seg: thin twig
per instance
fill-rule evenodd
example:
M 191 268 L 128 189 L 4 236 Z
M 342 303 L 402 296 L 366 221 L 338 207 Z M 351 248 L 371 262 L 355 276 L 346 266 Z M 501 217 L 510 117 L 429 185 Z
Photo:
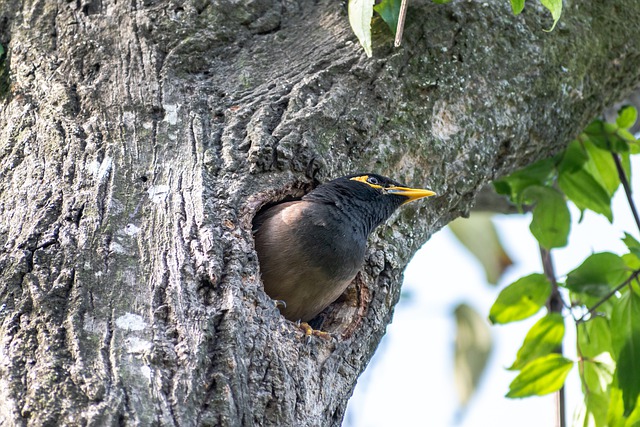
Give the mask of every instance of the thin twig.
M 408 0 L 402 0 L 401 3 L 398 19 L 394 44 L 395 47 L 400 47 L 402 39 L 407 8 Z
M 547 302 L 548 312 L 561 313 L 565 305 L 559 290 L 552 258 L 550 251 L 540 246 L 540 253 L 544 272 L 552 287 L 552 292 Z M 566 409 L 565 388 L 563 385 L 556 393 L 556 427 L 566 427 Z M 561 343 L 555 351 L 559 354 L 563 355 L 563 348 Z
M 566 306 L 559 291 L 552 258 L 550 251 L 540 246 L 540 253 L 543 266 L 543 270 L 552 287 L 552 292 L 547 303 L 548 311 L 561 313 L 564 306 Z
M 616 166 L 619 176 L 621 182 L 625 191 L 626 196 L 637 226 L 640 232 L 640 215 L 639 217 L 634 201 L 633 203 L 631 188 L 628 180 L 623 168 L 619 157 L 616 153 L 612 152 L 612 156 Z
M 632 275 L 621 284 L 615 288 L 606 295 L 593 306 L 582 316 L 576 321 L 576 325 L 577 324 L 584 322 L 586 317 L 594 313 L 596 309 L 609 299 L 624 287 L 628 285 L 635 279 L 637 279 L 640 274 L 640 270 L 636 270 Z

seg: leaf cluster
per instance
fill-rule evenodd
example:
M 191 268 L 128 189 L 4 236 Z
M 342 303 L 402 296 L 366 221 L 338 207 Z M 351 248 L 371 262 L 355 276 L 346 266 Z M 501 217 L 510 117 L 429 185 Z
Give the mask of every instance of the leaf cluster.
M 536 273 L 522 278 L 503 289 L 491 309 L 489 317 L 493 323 L 503 324 L 520 320 L 547 311 L 530 329 L 510 369 L 520 371 L 511 384 L 507 397 L 518 398 L 555 392 L 562 387 L 569 371 L 576 365 L 579 370 L 586 405 L 580 421 L 586 426 L 634 426 L 640 424 L 640 293 L 640 242 L 626 232 L 623 240 L 629 252 L 621 256 L 608 252 L 592 254 L 561 281 Z M 623 107 L 614 124 L 595 119 L 561 154 L 545 159 L 494 183 L 497 191 L 506 195 L 523 210 L 532 210 L 530 230 L 541 246 L 549 250 L 567 245 L 571 221 L 567 203 L 571 202 L 581 211 L 590 210 L 612 220 L 611 198 L 622 183 L 627 186 L 630 173 L 629 156 L 640 151 L 638 141 L 628 132 L 638 117 L 634 107 Z M 546 308 L 554 290 L 570 299 L 564 310 L 572 316 L 577 330 L 577 360 L 573 361 L 563 356 L 561 350 L 565 336 L 565 319 L 562 314 Z
M 628 130 L 636 122 L 637 112 L 634 107 L 628 106 L 621 110 L 616 123 L 606 123 L 601 120 L 595 120 L 561 153 L 551 158 L 541 160 L 494 183 L 497 193 L 506 195 L 523 210 L 532 210 L 533 217 L 530 229 L 534 236 L 545 249 L 550 249 L 566 246 L 570 230 L 571 218 L 567 203 L 567 198 L 582 212 L 587 209 L 604 216 L 612 223 L 613 219 L 611 200 L 621 183 L 618 164 L 626 176 L 630 176 L 629 155 L 640 152 L 640 145 Z

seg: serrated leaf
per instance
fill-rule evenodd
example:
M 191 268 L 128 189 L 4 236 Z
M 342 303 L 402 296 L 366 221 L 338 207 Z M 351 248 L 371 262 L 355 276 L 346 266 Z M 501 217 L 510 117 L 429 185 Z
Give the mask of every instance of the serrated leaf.
M 483 265 L 488 283 L 496 284 L 503 273 L 513 262 L 505 251 L 492 221 L 493 214 L 484 212 L 473 212 L 469 218 L 459 218 L 449 223 L 449 227 L 456 237 L 476 258 Z
M 612 344 L 614 353 L 617 357 L 616 379 L 622 394 L 624 409 L 624 415 L 628 416 L 634 410 L 640 393 L 640 296 L 633 292 L 625 292 L 616 303 L 613 310 L 611 321 Z
M 525 0 L 510 0 L 512 11 L 514 15 L 517 15 L 521 13 L 524 7 Z
M 492 323 L 497 323 L 502 324 L 522 320 L 536 314 L 545 304 L 551 293 L 551 285 L 547 279 L 543 274 L 534 273 L 528 276 L 522 277 L 502 290 L 491 308 L 489 318 Z
M 558 178 L 558 186 L 565 194 L 580 210 L 589 209 L 595 212 L 604 215 L 611 223 L 613 220 L 613 214 L 611 208 L 611 197 L 602 185 L 588 172 L 583 168 L 576 172 L 560 174 Z
M 535 203 L 532 213 L 532 221 L 530 225 L 530 230 L 541 246 L 547 249 L 566 246 L 571 223 L 570 213 L 565 200 L 561 193 L 555 189 L 550 187 L 536 186 L 531 186 L 524 191 L 523 196 L 527 203 Z
M 378 13 L 395 36 L 397 28 L 399 14 L 400 12 L 401 0 L 382 0 L 380 3 L 374 6 L 374 10 Z
M 509 391 L 506 396 L 509 398 L 519 398 L 537 395 L 545 395 L 557 391 L 562 387 L 567 376 L 573 365 L 573 361 L 554 353 L 536 359 L 525 366 L 517 377 L 511 382 Z
M 560 18 L 562 10 L 562 0 L 540 0 L 542 5 L 548 9 L 551 13 L 554 21 L 552 27 L 548 30 L 544 30 L 549 32 L 553 30 L 557 23 Z
M 455 350 L 455 369 L 454 374 L 456 387 L 461 405 L 465 406 L 475 391 L 486 366 L 487 361 L 492 348 L 492 341 L 489 327 L 485 319 L 472 308 L 464 303 L 455 308 L 456 329 Z
M 564 335 L 565 329 L 563 317 L 558 313 L 549 313 L 544 317 L 537 321 L 528 332 L 513 364 L 509 369 L 520 370 L 529 362 L 542 356 L 549 354 L 557 349 L 562 342 Z
M 372 57 L 371 25 L 371 22 L 373 14 L 373 7 L 376 0 L 349 0 L 348 7 L 349 22 L 355 34 L 368 57 Z
M 622 107 L 618 112 L 618 116 L 616 119 L 616 124 L 621 128 L 625 129 L 629 129 L 636 123 L 638 114 L 637 110 L 634 106 L 628 105 Z
M 603 252 L 590 255 L 579 267 L 568 273 L 565 286 L 572 291 L 578 292 L 597 297 L 601 297 L 607 294 L 614 288 L 619 285 L 626 279 L 628 272 L 625 262 L 620 256 L 609 252 Z

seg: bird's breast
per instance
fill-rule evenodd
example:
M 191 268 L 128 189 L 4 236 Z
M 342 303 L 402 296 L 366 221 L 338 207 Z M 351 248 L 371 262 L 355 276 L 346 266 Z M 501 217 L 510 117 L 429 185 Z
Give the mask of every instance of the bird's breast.
M 298 202 L 275 208 L 255 233 L 256 247 L 258 252 L 265 291 L 274 299 L 286 301 L 287 307 L 281 311 L 291 320 L 309 320 L 337 298 L 354 278 L 362 264 L 366 246 L 366 236 L 359 235 L 348 219 L 344 217 L 329 206 L 306 202 Z

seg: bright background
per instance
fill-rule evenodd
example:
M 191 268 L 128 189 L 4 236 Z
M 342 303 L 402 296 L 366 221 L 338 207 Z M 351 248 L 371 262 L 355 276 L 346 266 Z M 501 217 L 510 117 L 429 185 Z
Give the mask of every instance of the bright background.
M 491 427 L 538 427 L 555 425 L 555 403 L 553 395 L 514 400 L 503 398 L 516 373 L 504 369 L 512 364 L 527 331 L 541 316 L 502 326 L 492 326 L 493 350 L 478 390 L 464 413 L 460 413 L 453 378 L 453 356 L 456 325 L 452 310 L 464 301 L 486 317 L 499 291 L 522 276 L 535 272 L 543 273 L 537 243 L 529 232 L 530 215 L 498 215 L 494 221 L 505 249 L 514 262 L 496 287 L 486 284 L 485 273 L 480 265 L 455 238 L 448 228 L 438 232 L 418 251 L 406 270 L 402 297 L 395 311 L 394 318 L 367 369 L 359 379 L 343 423 L 344 427 L 430 426 Z M 625 230 L 639 239 L 638 232 L 621 186 L 613 200 L 614 223 L 610 224 L 603 216 L 587 212 L 579 224 L 580 213 L 571 204 L 572 226 L 568 247 L 552 250 L 556 273 L 561 278 L 576 267 L 591 253 L 605 251 L 623 254 L 627 250 L 621 239 Z M 581 404 L 582 398 L 577 370 L 575 365 L 567 380 L 567 421 L 570 426 L 575 412 Z M 575 324 L 570 317 L 566 320 L 565 356 L 575 360 Z M 637 172 L 640 168 L 640 159 L 632 159 L 632 169 Z M 637 173 L 631 188 L 640 189 Z

